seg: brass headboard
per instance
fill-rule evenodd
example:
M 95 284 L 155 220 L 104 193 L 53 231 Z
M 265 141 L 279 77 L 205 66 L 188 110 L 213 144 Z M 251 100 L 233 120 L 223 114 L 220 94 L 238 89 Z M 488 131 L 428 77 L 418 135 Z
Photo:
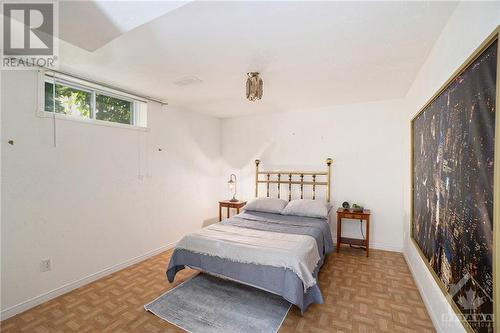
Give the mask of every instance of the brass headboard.
M 255 182 L 255 196 L 258 197 L 259 184 L 264 183 L 266 184 L 267 197 L 270 197 L 270 184 L 277 184 L 277 197 L 280 198 L 281 194 L 281 184 L 285 184 L 288 185 L 288 200 L 291 201 L 292 197 L 292 185 L 300 185 L 300 198 L 304 199 L 304 186 L 312 186 L 312 200 L 316 199 L 316 186 L 326 186 L 326 198 L 329 203 L 330 201 L 331 167 L 332 161 L 329 157 L 326 161 L 327 168 L 326 171 L 259 171 L 260 160 L 255 160 L 256 167 Z M 317 177 L 324 177 L 326 181 L 317 181 Z M 264 175 L 265 179 L 263 180 L 259 178 L 259 175 Z M 304 177 L 310 177 L 310 180 L 304 180 Z

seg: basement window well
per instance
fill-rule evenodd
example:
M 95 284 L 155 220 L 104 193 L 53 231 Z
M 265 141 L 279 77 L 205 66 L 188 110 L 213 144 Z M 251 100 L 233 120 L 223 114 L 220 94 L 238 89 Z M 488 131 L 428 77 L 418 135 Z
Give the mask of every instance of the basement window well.
M 40 116 L 54 116 L 53 112 L 60 118 L 85 121 L 103 125 L 113 125 L 132 127 L 147 128 L 147 102 L 135 96 L 79 79 L 60 74 L 47 73 L 43 73 L 40 78 L 42 91 L 41 95 L 41 101 Z

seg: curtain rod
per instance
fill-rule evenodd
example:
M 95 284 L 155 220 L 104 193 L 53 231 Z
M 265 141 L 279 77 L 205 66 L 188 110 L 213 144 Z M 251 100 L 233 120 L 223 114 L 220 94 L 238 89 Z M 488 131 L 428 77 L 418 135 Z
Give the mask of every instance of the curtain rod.
M 168 105 L 168 102 L 160 99 L 149 96 L 147 96 L 140 94 L 121 88 L 87 78 L 87 77 L 74 74 L 64 71 L 52 69 L 34 64 L 35 63 L 30 63 L 31 66 L 39 68 L 45 71 L 52 71 L 52 72 L 68 76 L 73 78 L 87 81 L 91 83 L 99 85 L 103 87 L 115 90 L 124 93 L 136 96 L 147 100 L 152 101 L 159 103 L 163 105 Z M 18 59 L 15 57 L 8 57 L 12 59 Z M 28 61 L 23 61 L 26 62 Z

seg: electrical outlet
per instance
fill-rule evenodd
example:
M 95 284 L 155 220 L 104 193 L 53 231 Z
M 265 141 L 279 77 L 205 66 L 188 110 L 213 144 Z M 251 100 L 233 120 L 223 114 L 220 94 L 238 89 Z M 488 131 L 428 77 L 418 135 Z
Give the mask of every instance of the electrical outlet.
M 51 270 L 51 259 L 49 258 L 45 259 L 42 259 L 40 263 L 40 271 L 42 272 L 46 272 Z

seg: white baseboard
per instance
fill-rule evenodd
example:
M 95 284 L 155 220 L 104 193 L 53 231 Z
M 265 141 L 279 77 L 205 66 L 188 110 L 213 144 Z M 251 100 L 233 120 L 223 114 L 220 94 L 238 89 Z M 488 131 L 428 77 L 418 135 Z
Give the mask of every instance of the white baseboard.
M 397 252 L 401 252 L 401 254 L 404 250 L 404 248 L 401 244 L 401 246 L 397 246 L 390 244 L 378 243 L 374 242 L 370 242 L 370 249 L 384 250 L 386 251 Z M 331 226 L 331 231 L 332 239 L 334 243 L 334 248 L 336 245 L 336 234 L 334 234 L 334 230 Z
M 422 297 L 424 304 L 425 305 L 437 332 L 441 332 L 439 319 L 435 316 L 438 316 L 432 311 L 432 307 L 430 302 L 427 296 L 424 292 L 414 268 L 408 256 L 407 251 L 404 251 L 403 254 L 408 267 L 409 267 L 416 285 L 421 297 Z
M 398 252 L 403 253 L 403 247 L 399 246 L 396 246 L 388 244 L 380 244 L 376 243 L 372 244 L 370 242 L 370 249 L 385 250 L 385 251 Z
M 139 262 L 172 248 L 178 243 L 174 242 L 148 252 L 144 254 L 130 259 L 82 278 L 32 298 L 10 307 L 0 312 L 0 320 L 4 320 L 15 315 L 23 312 L 40 304 L 48 301 L 94 281 Z
M 433 279 L 431 274 L 426 268 L 424 263 L 418 254 L 416 248 L 411 248 L 415 246 L 410 242 L 403 253 L 408 266 L 412 274 L 413 278 L 433 323 L 434 327 L 438 333 L 465 333 L 466 331 L 457 317 L 452 321 L 445 323 L 442 320 L 441 314 L 445 313 L 449 316 L 456 316 L 450 305 L 448 303 L 441 291 Z M 420 276 L 418 273 L 419 267 L 415 267 L 414 264 L 416 265 L 421 264 L 425 268 Z M 426 281 L 429 281 L 432 290 L 425 286 Z M 427 293 L 425 289 L 429 290 Z M 430 290 L 433 292 L 429 294 Z
M 372 244 L 370 241 L 370 250 L 372 249 L 388 251 L 393 252 L 398 252 L 403 253 L 403 248 L 401 247 L 391 245 L 383 244 L 377 244 L 379 243 Z M 334 244 L 334 247 L 336 247 L 336 241 Z

